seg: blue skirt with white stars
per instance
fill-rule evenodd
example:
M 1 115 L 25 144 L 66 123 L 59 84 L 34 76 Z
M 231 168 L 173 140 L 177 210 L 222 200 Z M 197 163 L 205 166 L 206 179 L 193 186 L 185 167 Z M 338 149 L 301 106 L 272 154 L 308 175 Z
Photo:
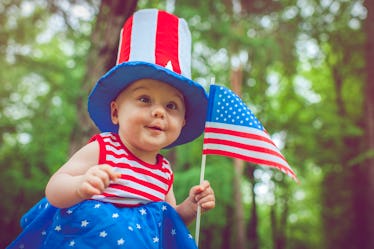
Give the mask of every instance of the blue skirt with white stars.
M 11 249 L 70 249 L 74 248 L 85 249 L 99 248 L 102 249 L 126 248 L 147 249 L 174 249 L 176 248 L 197 249 L 195 242 L 184 223 L 173 207 L 164 202 L 155 202 L 136 207 L 126 208 L 118 207 L 112 204 L 93 200 L 87 200 L 80 203 L 69 208 L 63 209 L 56 208 L 49 204 L 46 198 L 44 198 L 25 214 L 21 220 L 21 225 L 24 231 L 6 248 Z

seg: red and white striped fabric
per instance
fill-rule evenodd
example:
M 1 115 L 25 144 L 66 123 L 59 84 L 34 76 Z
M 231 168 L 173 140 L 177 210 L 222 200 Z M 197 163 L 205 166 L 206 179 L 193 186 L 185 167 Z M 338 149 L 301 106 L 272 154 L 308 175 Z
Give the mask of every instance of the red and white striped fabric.
M 177 17 L 166 12 L 154 9 L 148 9 L 140 12 L 135 12 L 133 16 L 127 21 L 121 31 L 117 61 L 117 64 L 130 61 L 142 61 L 157 64 L 189 78 L 191 77 L 191 35 L 185 20 Z
M 298 181 L 295 174 L 288 163 L 263 126 L 246 104 L 231 90 L 223 86 L 211 85 L 210 88 L 208 112 L 205 130 L 204 139 L 203 154 L 213 154 L 236 158 L 260 165 L 274 167 L 279 169 L 289 175 L 295 180 Z
M 170 189 L 173 182 L 173 174 L 169 162 L 163 156 L 159 155 L 157 159 L 157 164 L 154 165 L 141 161 L 132 154 L 127 149 L 121 141 L 117 133 L 101 133 L 91 138 L 90 142 L 94 141 L 98 141 L 100 148 L 99 164 L 108 164 L 114 168 L 116 172 L 121 172 L 121 177 L 114 182 L 110 184 L 108 188 L 100 195 L 93 196 L 92 199 L 113 203 L 122 206 L 135 206 L 153 201 L 164 201 L 166 196 Z

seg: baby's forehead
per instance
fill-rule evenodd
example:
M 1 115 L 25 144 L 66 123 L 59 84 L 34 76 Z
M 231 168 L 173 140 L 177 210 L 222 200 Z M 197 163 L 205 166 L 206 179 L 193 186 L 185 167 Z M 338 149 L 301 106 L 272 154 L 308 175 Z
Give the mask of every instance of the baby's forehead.
M 141 79 L 131 83 L 129 87 L 133 89 L 143 89 L 148 90 L 148 89 L 152 90 L 156 89 L 160 91 L 177 93 L 183 96 L 183 95 L 178 89 L 171 85 L 165 82 L 160 81 L 152 79 Z
M 167 95 L 174 95 L 180 98 L 184 103 L 184 97 L 183 93 L 173 86 L 165 82 L 159 81 L 160 80 L 148 79 L 139 79 L 141 80 L 134 81 L 121 91 L 119 95 L 120 95 L 125 92 L 133 93 L 142 92 L 140 91 L 148 92 L 151 94 L 155 92 L 159 92 L 163 93 Z

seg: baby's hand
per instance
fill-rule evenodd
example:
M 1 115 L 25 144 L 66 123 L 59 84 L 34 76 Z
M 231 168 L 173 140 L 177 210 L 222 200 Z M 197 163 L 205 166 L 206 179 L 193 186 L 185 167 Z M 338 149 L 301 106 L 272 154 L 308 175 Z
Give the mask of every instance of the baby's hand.
M 196 207 L 197 210 L 197 205 L 199 205 L 200 206 L 202 211 L 207 211 L 214 208 L 215 206 L 215 197 L 214 192 L 210 185 L 209 181 L 204 181 L 202 184 L 192 187 L 190 191 L 189 196 L 193 201 L 193 202 L 197 204 Z
M 111 166 L 105 164 L 103 165 L 97 165 L 92 167 L 83 175 L 81 180 L 77 188 L 77 193 L 80 198 L 85 199 L 89 199 L 94 195 L 101 194 L 109 185 L 111 181 L 114 181 L 122 175 L 120 173 L 116 173 Z

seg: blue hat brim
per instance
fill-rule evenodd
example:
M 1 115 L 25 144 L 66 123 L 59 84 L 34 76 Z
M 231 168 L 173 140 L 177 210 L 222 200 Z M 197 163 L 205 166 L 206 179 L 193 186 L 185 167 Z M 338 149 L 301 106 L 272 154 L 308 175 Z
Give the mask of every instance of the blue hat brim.
M 111 118 L 110 103 L 119 95 L 122 90 L 135 81 L 142 79 L 152 79 L 161 81 L 170 85 L 177 89 L 184 95 L 186 108 L 186 123 L 176 141 L 164 148 L 169 148 L 189 142 L 195 139 L 201 135 L 205 126 L 205 121 L 208 102 L 208 97 L 204 88 L 199 84 L 183 76 L 163 67 L 151 63 L 139 61 L 133 61 L 120 64 L 114 67 L 98 80 L 88 98 L 88 111 L 92 120 L 101 132 L 118 132 L 118 125 L 113 124 Z

